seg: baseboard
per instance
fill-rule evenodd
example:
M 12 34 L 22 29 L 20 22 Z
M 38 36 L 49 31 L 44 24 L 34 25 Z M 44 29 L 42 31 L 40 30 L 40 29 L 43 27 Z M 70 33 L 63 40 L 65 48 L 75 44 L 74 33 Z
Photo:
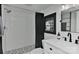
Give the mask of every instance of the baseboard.
M 4 54 L 21 54 L 26 53 L 34 49 L 35 49 L 35 45 L 28 45 L 30 46 L 21 47 L 23 48 L 14 49 L 7 51 L 4 52 Z

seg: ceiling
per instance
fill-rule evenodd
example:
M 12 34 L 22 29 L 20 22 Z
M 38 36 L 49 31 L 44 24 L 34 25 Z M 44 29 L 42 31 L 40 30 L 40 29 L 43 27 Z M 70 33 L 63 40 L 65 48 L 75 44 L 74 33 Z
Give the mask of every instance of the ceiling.
M 46 9 L 52 6 L 58 5 L 56 4 L 12 4 L 10 5 L 15 6 L 20 8 L 27 9 L 33 11 L 37 12 L 36 11 L 38 12 Z

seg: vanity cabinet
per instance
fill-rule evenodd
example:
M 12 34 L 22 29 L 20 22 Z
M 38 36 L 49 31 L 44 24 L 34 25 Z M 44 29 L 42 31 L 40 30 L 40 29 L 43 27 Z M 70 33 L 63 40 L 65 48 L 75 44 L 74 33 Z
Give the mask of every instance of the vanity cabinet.
M 53 39 L 49 39 L 45 40 L 42 40 L 44 51 L 44 53 L 49 54 L 79 54 L 79 45 L 77 44 L 72 43 L 65 41 L 64 42 L 61 38 L 61 40 Z
M 51 44 L 44 41 L 43 42 L 43 46 L 45 55 L 46 54 L 64 54 L 64 52 L 60 49 L 52 45 Z

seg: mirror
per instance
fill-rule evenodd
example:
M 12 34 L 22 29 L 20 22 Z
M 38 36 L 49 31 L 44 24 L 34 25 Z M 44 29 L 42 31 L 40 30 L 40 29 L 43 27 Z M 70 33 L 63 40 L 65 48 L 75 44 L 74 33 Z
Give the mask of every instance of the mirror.
M 45 32 L 48 33 L 56 34 L 56 13 L 55 13 L 45 16 Z
M 74 32 L 79 32 L 79 6 L 75 7 L 73 7 L 68 9 L 61 12 L 61 31 Z

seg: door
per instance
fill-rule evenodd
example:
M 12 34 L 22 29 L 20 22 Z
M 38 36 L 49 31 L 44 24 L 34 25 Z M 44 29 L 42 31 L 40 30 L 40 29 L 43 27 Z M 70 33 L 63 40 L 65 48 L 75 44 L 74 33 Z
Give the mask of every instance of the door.
M 36 18 L 35 16 L 36 20 L 35 18 L 36 23 L 35 21 L 36 25 L 36 39 L 35 44 L 35 48 L 39 48 L 39 47 L 43 48 L 42 45 L 42 41 L 44 38 L 44 14 L 42 13 L 36 13 Z
M 0 54 L 2 54 L 3 53 L 2 48 L 2 37 L 0 35 Z
M 0 53 L 1 55 L 3 53 L 2 48 L 2 26 L 1 28 L 2 24 L 2 20 L 1 9 L 1 3 L 0 6 Z

